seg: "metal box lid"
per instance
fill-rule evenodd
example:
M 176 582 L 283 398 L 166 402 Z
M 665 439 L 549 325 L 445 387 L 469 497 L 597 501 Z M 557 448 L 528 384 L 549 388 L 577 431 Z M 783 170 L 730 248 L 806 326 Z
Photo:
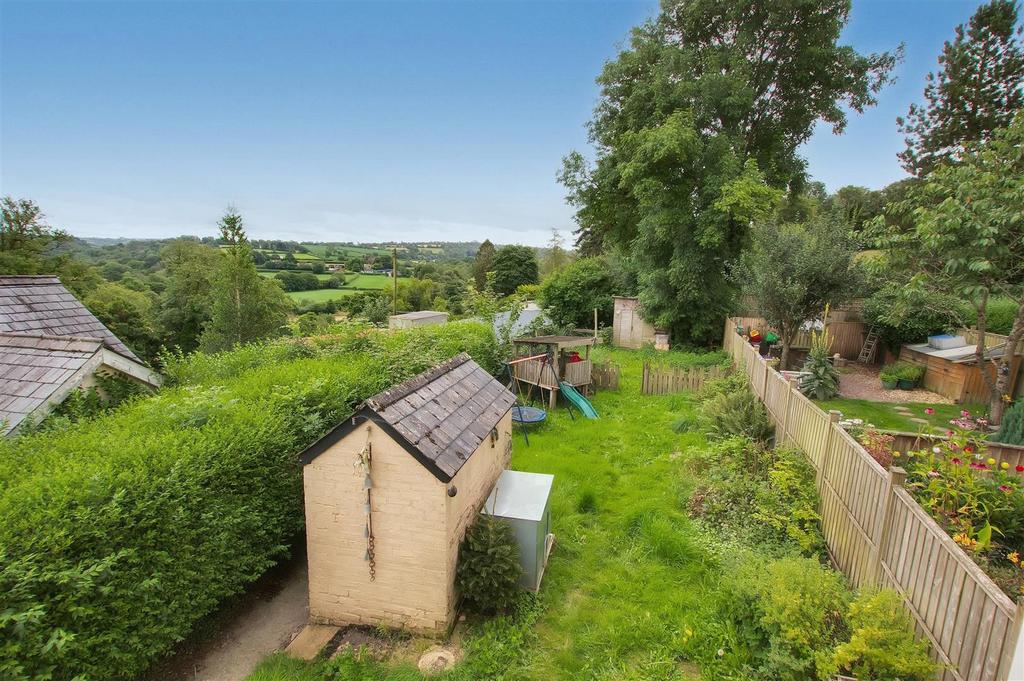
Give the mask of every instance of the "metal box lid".
M 540 521 L 545 511 L 554 477 L 553 475 L 505 470 L 500 475 L 485 504 L 482 512 L 493 516 L 531 521 Z

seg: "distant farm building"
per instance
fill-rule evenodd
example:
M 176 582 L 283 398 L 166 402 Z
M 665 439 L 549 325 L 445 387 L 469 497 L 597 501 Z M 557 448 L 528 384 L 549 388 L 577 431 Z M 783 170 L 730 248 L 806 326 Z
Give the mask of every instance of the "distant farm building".
M 511 458 L 513 394 L 464 353 L 369 399 L 348 419 L 302 453 L 309 571 L 309 612 L 313 623 L 383 625 L 430 632 L 444 631 L 454 620 L 456 609 L 455 575 L 460 541 Z
M 117 376 L 156 388 L 162 380 L 53 276 L 0 276 L 0 418 L 3 434 L 8 435 L 27 420 L 41 419 L 75 390 L 96 386 L 98 375 Z
M 428 311 L 420 311 L 416 312 L 411 312 L 389 316 L 389 329 L 405 329 L 442 324 L 447 322 L 449 315 L 447 312 Z

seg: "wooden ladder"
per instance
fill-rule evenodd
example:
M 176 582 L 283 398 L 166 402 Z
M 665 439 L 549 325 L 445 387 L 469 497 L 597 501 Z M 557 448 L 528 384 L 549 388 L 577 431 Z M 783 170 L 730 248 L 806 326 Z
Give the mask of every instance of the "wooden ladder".
M 873 324 L 869 329 L 863 345 L 858 357 L 858 362 L 863 363 L 868 363 L 873 362 L 879 338 L 879 334 Z

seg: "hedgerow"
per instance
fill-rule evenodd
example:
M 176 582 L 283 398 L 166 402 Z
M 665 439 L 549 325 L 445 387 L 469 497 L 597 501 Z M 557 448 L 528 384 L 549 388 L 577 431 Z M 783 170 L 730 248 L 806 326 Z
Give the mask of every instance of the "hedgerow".
M 0 679 L 132 679 L 186 635 L 197 620 L 211 612 L 223 598 L 238 592 L 288 552 L 287 542 L 302 528 L 301 472 L 295 455 L 349 413 L 358 401 L 465 349 L 489 370 L 497 371 L 499 357 L 488 325 L 459 323 L 393 334 L 346 327 L 331 335 L 303 342 L 248 346 L 214 356 L 164 357 L 172 387 L 92 419 L 0 443 Z

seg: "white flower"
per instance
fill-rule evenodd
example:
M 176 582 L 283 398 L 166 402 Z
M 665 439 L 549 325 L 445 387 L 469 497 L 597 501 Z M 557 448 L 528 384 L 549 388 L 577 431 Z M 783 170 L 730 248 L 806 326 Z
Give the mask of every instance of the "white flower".
M 933 453 L 938 454 L 940 454 L 942 450 L 941 449 L 939 446 L 936 446 L 932 448 Z
M 723 657 L 725 654 L 725 653 L 724 649 L 720 649 L 722 648 L 718 649 L 717 654 L 719 657 Z

